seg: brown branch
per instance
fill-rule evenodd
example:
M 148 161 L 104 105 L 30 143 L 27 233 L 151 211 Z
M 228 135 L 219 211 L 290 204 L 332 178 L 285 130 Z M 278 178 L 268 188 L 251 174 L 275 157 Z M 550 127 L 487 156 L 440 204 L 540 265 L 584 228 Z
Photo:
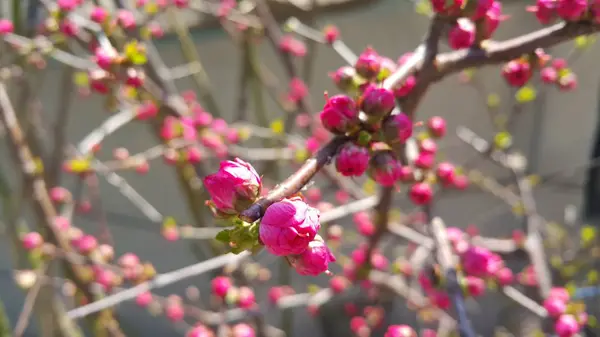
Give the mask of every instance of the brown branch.
M 313 158 L 309 159 L 294 173 L 274 189 L 266 196 L 260 199 L 247 209 L 240 214 L 240 218 L 247 222 L 253 222 L 261 218 L 268 206 L 280 200 L 298 193 L 315 175 L 318 171 L 331 161 L 343 144 L 350 140 L 344 136 L 339 136 L 334 138 L 317 152 Z
M 600 31 L 600 25 L 585 22 L 577 23 L 571 23 L 563 22 L 511 39 L 500 42 L 491 41 L 486 44 L 480 49 L 475 49 L 463 50 L 441 54 L 437 58 L 437 71 L 426 79 L 436 81 L 450 74 L 469 68 L 497 64 L 509 61 L 531 52 L 539 48 L 547 48 L 567 41 L 581 35 L 593 34 Z

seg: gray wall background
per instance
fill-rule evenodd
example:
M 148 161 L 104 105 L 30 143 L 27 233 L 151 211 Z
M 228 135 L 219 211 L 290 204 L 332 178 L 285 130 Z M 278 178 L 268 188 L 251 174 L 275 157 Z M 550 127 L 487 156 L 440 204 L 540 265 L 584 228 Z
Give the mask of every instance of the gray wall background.
M 543 100 L 544 120 L 541 134 L 533 134 L 534 105 L 526 106 L 515 133 L 516 147 L 528 153 L 532 135 L 540 137 L 540 146 L 536 152 L 538 173 L 545 174 L 585 164 L 589 153 L 597 116 L 596 110 L 600 49 L 594 45 L 573 67 L 579 77 L 579 87 L 575 92 L 560 94 L 554 89 L 548 90 Z M 426 18 L 415 15 L 410 1 L 387 0 L 368 7 L 318 18 L 319 24 L 334 23 L 339 27 L 347 44 L 357 52 L 368 45 L 373 45 L 380 53 L 394 58 L 412 49 L 419 43 L 427 24 Z M 117 253 L 132 251 L 153 262 L 159 272 L 166 272 L 196 262 L 186 242 L 168 243 L 160 237 L 159 228 L 145 219 L 136 209 L 109 184 L 102 182 L 100 187 L 103 198 L 102 205 L 116 242 Z M 460 125 L 468 126 L 483 136 L 492 137 L 492 131 L 482 98 L 471 88 L 459 85 L 455 76 L 433 87 L 421 105 L 418 116 L 423 119 L 435 115 L 447 115 L 451 130 Z M 222 34 L 213 31 L 196 33 L 196 46 L 212 80 L 217 99 L 223 110 L 232 115 L 240 69 L 238 52 L 233 44 Z M 157 162 L 146 177 L 123 174 L 133 186 L 164 214 L 176 216 L 182 223 L 189 219 L 174 176 L 170 169 Z M 539 210 L 547 218 L 560 220 L 566 204 L 580 205 L 584 170 L 577 170 L 561 179 L 561 183 L 551 183 L 536 190 Z M 448 223 L 466 225 L 493 208 L 498 209 L 499 202 L 490 195 L 474 191 L 452 196 L 439 202 L 438 211 Z M 96 97 L 75 99 L 68 134 L 71 142 L 77 142 L 109 116 L 103 111 L 103 102 Z M 0 240 L 0 294 L 13 321 L 18 317 L 23 301 L 23 294 L 12 285 L 10 251 L 7 243 Z M 164 318 L 154 318 L 142 310 L 127 304 L 120 307 L 127 326 L 145 336 L 170 336 L 173 330 Z M 319 48 L 311 91 L 315 107 L 323 103 L 322 92 L 335 90 L 326 74 L 342 65 L 342 60 L 327 48 Z M 152 146 L 154 140 L 144 126 L 134 124 L 121 129 L 104 142 L 105 149 L 126 145 L 132 154 Z M 539 28 L 532 15 L 524 12 L 525 2 L 505 2 L 505 9 L 511 16 L 510 22 L 500 26 L 497 39 L 507 38 Z M 57 104 L 59 67 L 53 66 L 47 70 L 42 87 L 47 126 L 52 119 Z M 480 223 L 484 235 L 509 235 L 516 223 L 507 207 L 503 212 Z M 488 67 L 481 72 L 482 81 L 488 89 L 501 95 L 507 104 L 508 91 L 501 78 L 497 67 Z M 159 43 L 160 52 L 169 67 L 185 63 L 175 41 L 167 39 Z M 319 333 L 317 321 L 308 317 L 304 310 L 297 310 L 295 324 L 298 337 Z M 458 140 L 452 135 L 447 138 L 447 156 L 460 163 L 472 157 L 475 152 L 463 146 L 454 146 Z M 209 281 L 206 277 L 198 277 L 157 291 L 162 294 L 177 293 L 182 294 L 187 284 L 202 287 Z M 266 46 L 260 50 L 263 61 L 276 75 L 284 74 L 274 53 Z M 490 164 L 480 164 L 483 171 L 500 179 L 507 175 Z M 295 276 L 294 281 L 301 292 L 302 285 L 324 281 Z M 568 43 L 553 49 L 554 56 L 566 55 L 574 44 Z M 81 227 L 98 231 L 97 223 L 80 219 Z M 181 89 L 193 88 L 191 80 L 182 80 L 177 83 Z M 495 316 L 484 303 L 484 315 Z M 4 170 L 9 170 L 11 164 L 3 159 Z M 404 303 L 398 303 L 398 312 L 403 311 Z M 486 320 L 477 321 L 478 325 L 489 324 Z M 270 101 L 270 111 L 278 111 Z M 34 330 L 29 329 L 29 336 L 35 336 Z M 277 314 L 269 318 L 276 322 Z

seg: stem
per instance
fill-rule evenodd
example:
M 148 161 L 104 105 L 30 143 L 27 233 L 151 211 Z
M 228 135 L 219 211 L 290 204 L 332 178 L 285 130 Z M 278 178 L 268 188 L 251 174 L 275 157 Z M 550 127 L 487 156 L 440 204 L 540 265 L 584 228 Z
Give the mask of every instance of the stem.
M 261 218 L 267 207 L 274 203 L 297 193 L 315 176 L 318 171 L 331 161 L 343 144 L 350 140 L 347 136 L 337 136 L 318 151 L 315 156 L 309 159 L 294 173 L 274 189 L 266 196 L 260 199 L 247 209 L 240 214 L 240 218 L 247 222 L 253 222 Z

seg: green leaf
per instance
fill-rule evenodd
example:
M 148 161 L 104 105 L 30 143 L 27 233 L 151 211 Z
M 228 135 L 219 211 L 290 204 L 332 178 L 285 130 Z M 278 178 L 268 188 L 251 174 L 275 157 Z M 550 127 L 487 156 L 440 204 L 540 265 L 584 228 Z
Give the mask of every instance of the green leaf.
M 591 226 L 587 225 L 582 227 L 580 233 L 582 245 L 586 246 L 592 243 L 596 238 L 596 229 Z
M 75 72 L 73 76 L 73 78 L 74 84 L 80 87 L 84 87 L 88 86 L 89 82 L 89 78 L 87 73 L 85 72 Z
M 492 93 L 493 94 L 489 94 L 487 98 L 487 106 L 490 108 L 496 108 L 499 106 L 500 102 L 500 98 L 498 94 Z
M 502 149 L 506 149 L 512 145 L 512 135 L 508 132 L 500 132 L 495 135 L 494 140 L 494 144 L 497 148 Z
M 228 243 L 230 242 L 230 230 L 228 229 L 226 229 L 221 231 L 216 235 L 215 239 L 221 242 Z
M 516 99 L 518 103 L 527 103 L 532 101 L 536 99 L 537 95 L 536 89 L 530 86 L 524 86 L 518 90 L 515 96 Z
M 577 49 L 585 49 L 590 46 L 595 42 L 593 37 L 591 36 L 586 35 L 582 35 L 575 38 L 574 42 Z
M 421 15 L 428 16 L 432 14 L 432 9 L 431 5 L 428 1 L 420 0 L 422 1 L 418 1 L 415 5 L 415 11 L 416 13 Z

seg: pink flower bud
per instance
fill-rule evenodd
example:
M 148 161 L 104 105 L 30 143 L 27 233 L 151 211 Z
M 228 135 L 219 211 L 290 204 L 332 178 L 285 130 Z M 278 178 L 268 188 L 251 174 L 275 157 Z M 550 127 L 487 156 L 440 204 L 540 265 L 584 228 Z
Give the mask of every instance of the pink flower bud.
M 544 308 L 547 312 L 549 316 L 553 318 L 557 318 L 565 313 L 567 308 L 567 304 L 562 300 L 556 297 L 550 297 L 546 299 L 545 299 L 543 303 Z
M 468 294 L 474 297 L 478 297 L 482 295 L 485 291 L 485 283 L 483 279 L 472 276 L 466 276 L 465 279 L 466 287 Z
M 220 276 L 216 277 L 212 280 L 211 285 L 212 293 L 217 296 L 221 298 L 224 298 L 227 294 L 231 288 L 232 286 L 231 280 L 227 277 L 223 276 Z
M 503 67 L 502 74 L 506 81 L 510 86 L 517 87 L 522 87 L 528 82 L 532 75 L 531 67 L 529 63 L 521 60 L 513 60 L 508 63 Z
M 400 178 L 401 174 L 402 166 L 392 153 L 391 151 L 377 151 L 371 158 L 369 165 L 368 173 L 370 177 L 382 186 L 389 187 L 393 186 Z
M 334 293 L 339 294 L 343 292 L 348 287 L 349 283 L 347 279 L 342 276 L 335 276 L 330 279 L 330 280 L 329 284 L 331 289 Z
M 417 333 L 414 329 L 407 325 L 390 325 L 385 333 L 384 337 L 417 337 Z
M 71 194 L 66 188 L 60 187 L 54 187 L 49 191 L 51 200 L 56 203 L 61 203 L 65 202 L 69 199 L 71 198 Z
M 384 120 L 382 127 L 386 140 L 390 143 L 394 143 L 398 142 L 401 144 L 405 143 L 413 134 L 413 123 L 407 115 L 403 113 L 400 113 L 390 116 Z
M 144 83 L 145 79 L 145 74 L 141 71 L 133 68 L 129 68 L 128 70 L 127 68 L 126 75 L 125 84 L 132 87 L 136 88 L 140 88 Z
M 253 307 L 256 303 L 254 291 L 251 288 L 243 286 L 238 289 L 237 303 L 238 307 L 245 309 L 248 309 Z
M 80 253 L 86 255 L 90 253 L 97 248 L 98 243 L 97 240 L 94 236 L 90 235 L 85 235 L 80 238 L 80 239 L 76 241 L 76 247 Z
M 362 111 L 367 115 L 375 118 L 376 121 L 388 114 L 392 111 L 395 106 L 395 101 L 394 94 L 389 90 L 372 85 L 367 88 L 359 100 Z
M 500 286 L 507 286 L 513 283 L 514 281 L 514 276 L 512 270 L 506 267 L 500 269 L 495 275 Z
M 95 49 L 95 60 L 97 65 L 101 68 L 105 70 L 109 70 L 116 61 L 117 57 L 117 52 L 113 49 L 100 48 Z
M 324 127 L 331 132 L 336 133 L 345 133 L 354 127 L 359 124 L 358 115 L 358 109 L 353 99 L 345 95 L 336 95 L 328 99 L 321 112 L 320 115 L 321 122 Z
M 544 83 L 549 84 L 557 83 L 556 82 L 558 78 L 558 73 L 554 68 L 550 67 L 544 67 L 540 72 L 541 79 Z
M 571 72 L 567 74 L 559 77 L 558 82 L 559 89 L 562 91 L 571 91 L 577 88 L 577 83 L 578 85 L 576 73 L 575 74 Z
M 569 302 L 570 300 L 570 295 L 567 289 L 565 288 L 558 287 L 554 287 L 550 289 L 549 297 L 556 298 L 564 302 Z
M 14 31 L 14 27 L 13 22 L 7 19 L 0 19 L 0 35 L 4 35 L 6 34 L 11 33 Z
M 185 337 L 214 337 L 214 335 L 212 331 L 208 328 L 200 323 L 197 323 L 192 329 L 187 332 Z
M 430 169 L 434 166 L 435 162 L 435 156 L 434 154 L 425 152 L 421 152 L 417 157 L 414 162 L 414 165 L 418 168 L 425 170 L 429 170 Z
M 239 323 L 232 327 L 232 337 L 255 337 L 256 335 L 254 330 L 253 327 L 246 323 Z
M 330 25 L 329 25 L 324 28 L 323 33 L 325 40 L 328 44 L 332 44 L 337 40 L 339 39 L 340 34 L 339 30 L 336 26 Z
M 277 202 L 268 207 L 260 223 L 259 231 L 260 239 L 263 243 L 268 251 L 275 255 L 284 256 L 294 254 L 301 254 L 306 250 L 309 244 L 315 237 L 320 229 L 319 214 L 318 210 L 310 206 L 299 197 L 295 197 Z
M 64 19 L 63 19 L 59 26 L 60 31 L 65 35 L 68 37 L 73 37 L 77 35 L 79 31 L 79 28 L 75 22 L 66 18 Z
M 305 44 L 301 41 L 295 38 L 291 35 L 283 36 L 279 42 L 279 47 L 282 52 L 287 53 L 293 55 L 297 57 L 304 57 L 306 54 L 306 48 Z
M 370 155 L 368 149 L 351 143 L 347 143 L 341 149 L 336 158 L 335 164 L 337 171 L 341 173 L 344 176 L 355 176 L 357 177 L 363 175 L 366 171 L 368 167 Z
M 154 102 L 150 101 L 147 101 L 143 103 L 137 108 L 137 114 L 136 116 L 138 120 L 146 120 L 151 119 L 157 116 L 158 112 L 158 108 Z
M 173 0 L 173 4 L 178 8 L 187 8 L 189 4 L 189 0 Z
M 477 4 L 473 14 L 471 17 L 472 20 L 475 21 L 479 19 L 482 19 L 491 8 L 494 4 L 494 0 L 477 0 Z
M 579 331 L 580 327 L 576 319 L 573 315 L 561 315 L 557 320 L 554 327 L 555 331 L 559 337 L 572 337 L 576 335 Z
M 125 10 L 119 10 L 117 13 L 117 24 L 122 28 L 126 30 L 130 30 L 134 28 L 135 28 L 136 24 L 135 16 L 134 15 L 131 11 Z
M 437 116 L 428 119 L 427 123 L 427 127 L 429 131 L 429 132 L 433 137 L 440 138 L 444 137 L 447 131 L 447 128 L 445 119 L 441 117 Z
M 110 79 L 109 75 L 106 71 L 99 69 L 94 69 L 89 72 L 89 80 L 90 88 L 94 91 L 100 94 L 107 94 L 110 90 Z
M 400 84 L 395 87 L 394 87 L 393 91 L 396 98 L 402 98 L 406 96 L 412 92 L 417 83 L 417 80 L 415 76 L 411 75 L 410 75 Z
M 426 183 L 416 183 L 411 186 L 409 193 L 409 197 L 412 202 L 417 205 L 424 205 L 428 204 L 431 200 L 433 196 L 433 192 L 431 186 Z
M 575 21 L 579 20 L 583 16 L 586 11 L 587 7 L 587 0 L 557 0 L 556 3 L 556 11 L 559 16 L 563 19 L 569 21 Z
M 262 183 L 260 177 L 253 167 L 248 163 L 238 158 L 232 161 L 225 161 L 221 162 L 219 171 L 204 178 L 204 185 L 211 197 L 211 201 L 214 207 L 219 211 L 225 214 L 235 214 L 244 210 L 252 204 L 260 195 Z
M 376 78 L 380 71 L 381 67 L 381 58 L 379 54 L 372 48 L 368 47 L 360 54 L 356 63 L 354 67 L 358 75 L 368 80 Z
M 336 260 L 332 253 L 323 241 L 319 240 L 314 240 L 308 244 L 308 246 L 302 254 L 291 257 L 292 264 L 296 270 L 300 275 L 308 275 L 315 276 L 327 272 L 329 263 L 335 262 Z
M 557 2 L 553 0 L 537 0 L 535 6 L 528 7 L 527 9 L 529 12 L 533 12 L 540 23 L 546 25 L 552 23 L 556 19 L 557 15 Z
M 78 4 L 79 6 L 79 1 L 75 0 L 58 0 L 56 3 L 61 11 L 68 12 L 72 11 L 77 8 Z
M 185 315 L 184 309 L 181 303 L 173 301 L 167 304 L 165 310 L 166 317 L 171 321 L 173 322 L 177 322 L 182 321 Z
M 449 297 L 447 293 L 442 291 L 434 290 L 430 293 L 430 298 L 432 303 L 438 307 L 443 310 L 449 309 L 450 307 L 451 302 Z
M 454 180 L 455 174 L 455 168 L 453 164 L 447 162 L 443 162 L 438 164 L 436 171 L 437 176 L 443 184 L 448 185 L 452 184 Z
M 491 275 L 490 271 L 496 268 L 495 267 L 494 264 L 498 263 L 494 257 L 492 252 L 484 248 L 476 246 L 470 246 L 469 248 L 461 257 L 463 269 L 467 274 L 478 277 L 486 277 Z M 497 270 L 501 268 L 497 268 Z
M 338 69 L 334 72 L 329 74 L 329 76 L 333 81 L 337 87 L 339 89 L 344 92 L 347 92 L 351 90 L 355 87 L 355 81 L 356 71 L 353 67 L 347 66 L 343 66 Z
M 474 43 L 476 35 L 475 32 L 475 27 L 474 23 L 470 20 L 466 18 L 461 18 L 457 20 L 455 25 L 450 29 L 448 37 L 448 43 L 451 48 L 455 50 L 461 49 L 468 48 Z
M 153 299 L 152 294 L 148 291 L 138 295 L 135 300 L 136 304 L 139 306 L 144 308 L 151 304 Z
M 29 251 L 40 247 L 44 242 L 43 238 L 40 233 L 34 232 L 30 232 L 25 234 L 22 238 L 22 242 L 23 248 Z
M 94 7 L 90 15 L 90 19 L 95 22 L 101 24 L 105 22 L 108 17 L 108 13 L 105 8 L 99 7 Z
M 487 39 L 491 38 L 499 26 L 500 23 L 508 18 L 508 16 L 502 14 L 502 3 L 499 1 L 494 1 L 489 10 L 485 14 L 483 18 L 483 38 Z

